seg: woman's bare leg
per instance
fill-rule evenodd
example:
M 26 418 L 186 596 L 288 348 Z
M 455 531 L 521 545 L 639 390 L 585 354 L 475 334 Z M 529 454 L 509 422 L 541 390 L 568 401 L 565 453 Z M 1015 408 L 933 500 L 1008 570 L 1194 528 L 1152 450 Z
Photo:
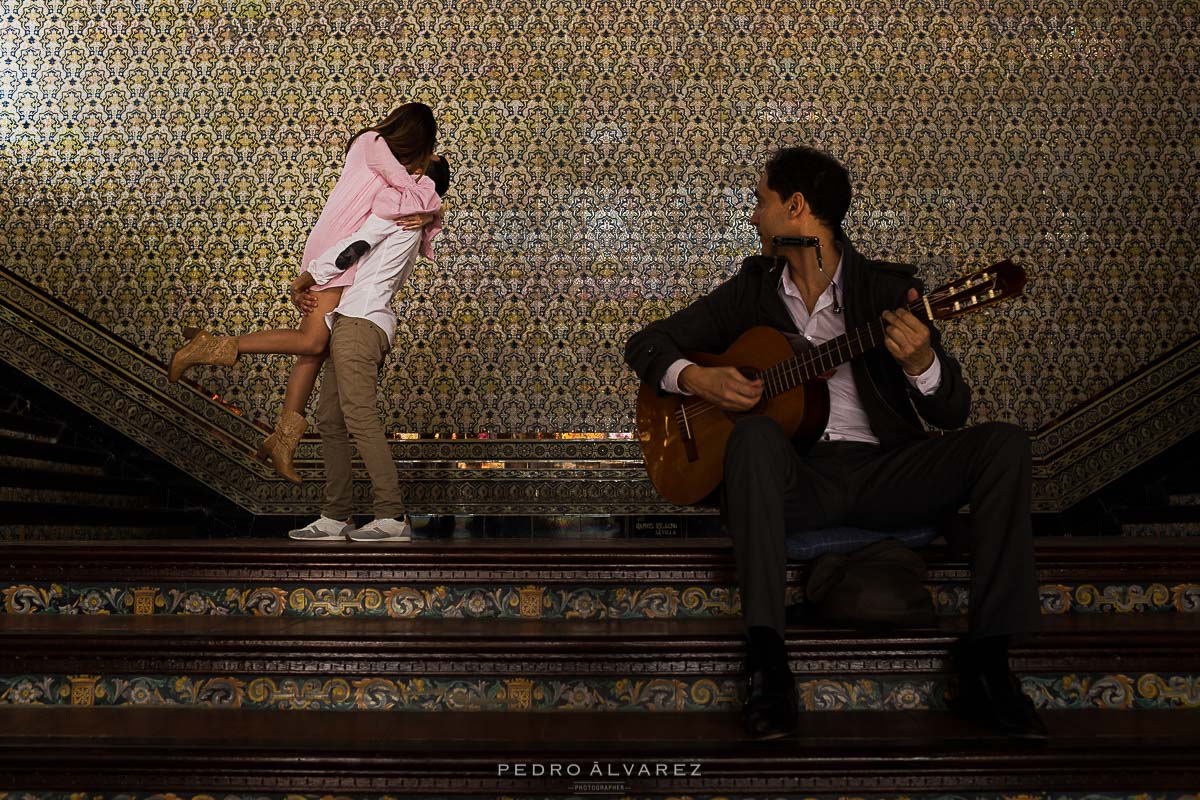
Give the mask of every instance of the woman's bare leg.
M 303 417 L 317 379 L 326 358 L 326 352 L 319 355 L 303 355 L 298 357 L 289 377 L 284 399 L 283 408 L 284 413 L 293 412 Z
M 324 320 L 325 314 L 337 307 L 342 291 L 338 288 L 315 293 L 318 306 L 303 318 L 300 328 L 294 331 L 262 331 L 237 338 L 239 352 L 293 353 L 299 357 L 290 374 L 283 408 L 273 432 L 262 442 L 256 454 L 258 458 L 270 462 L 278 473 L 293 483 L 302 483 L 302 478 L 294 466 L 293 459 L 298 444 L 308 426 L 304 415 L 309 397 L 326 356 L 329 338 L 329 332 Z
M 283 413 L 292 412 L 304 416 L 307 405 L 327 354 L 329 331 L 325 321 L 325 314 L 335 308 L 340 300 L 342 288 L 336 288 L 314 293 L 318 300 L 318 307 L 302 319 L 301 326 L 297 331 L 262 331 L 238 338 L 240 352 L 244 341 L 248 340 L 248 346 L 253 347 L 261 343 L 269 345 L 274 334 L 300 333 L 304 338 L 301 342 L 313 348 L 318 342 L 321 348 L 315 353 L 311 349 L 299 355 L 290 374 L 284 398 Z
M 340 287 L 313 293 L 319 302 L 316 310 L 304 316 L 299 327 L 293 330 L 264 330 L 236 337 L 239 354 L 250 353 L 288 354 L 302 356 L 315 356 L 323 354 L 328 347 L 329 331 L 323 316 L 338 306 L 342 292 Z M 319 363 L 312 377 L 313 382 L 319 369 Z

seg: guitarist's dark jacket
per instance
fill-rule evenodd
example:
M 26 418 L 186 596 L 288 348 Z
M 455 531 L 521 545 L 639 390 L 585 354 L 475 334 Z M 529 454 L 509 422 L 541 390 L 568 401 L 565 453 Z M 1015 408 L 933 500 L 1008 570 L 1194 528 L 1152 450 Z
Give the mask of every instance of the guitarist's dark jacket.
M 785 260 L 753 255 L 745 260 L 737 274 L 688 307 L 635 333 L 628 341 L 624 357 L 643 382 L 658 387 L 668 367 L 687 352 L 724 353 L 747 329 L 766 325 L 789 334 L 799 334 L 777 290 Z M 949 429 L 964 426 L 969 413 L 970 390 L 962 376 L 960 365 L 943 350 L 939 332 L 930 324 L 931 346 L 941 363 L 941 380 L 938 390 L 926 397 L 908 383 L 900 366 L 882 345 L 851 361 L 853 379 L 872 428 L 886 450 L 926 437 L 918 416 L 937 428 Z M 907 305 L 906 295 L 909 288 L 924 292 L 912 266 L 866 259 L 843 237 L 843 260 L 839 279 L 847 333 L 878 319 L 883 312 Z

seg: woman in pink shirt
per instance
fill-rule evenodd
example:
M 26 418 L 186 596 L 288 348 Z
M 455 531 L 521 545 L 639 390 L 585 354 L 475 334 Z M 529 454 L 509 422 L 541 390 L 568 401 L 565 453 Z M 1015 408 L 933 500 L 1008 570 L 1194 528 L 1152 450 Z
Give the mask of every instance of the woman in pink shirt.
M 430 242 L 440 231 L 440 201 L 433 181 L 426 175 L 436 142 L 436 124 L 430 107 L 420 103 L 407 103 L 392 111 L 384 120 L 353 135 L 347 145 L 344 169 L 308 239 L 304 253 L 304 271 L 317 259 L 331 259 L 339 254 L 327 252 L 339 242 L 359 230 L 371 215 L 395 221 L 408 230 L 425 227 L 421 250 L 428 257 L 431 253 Z M 240 336 L 215 336 L 196 328 L 184 329 L 189 341 L 172 356 L 168 379 L 177 382 L 186 369 L 195 364 L 233 365 L 241 353 L 289 354 L 299 356 L 289 378 L 282 412 L 273 433 L 261 444 L 256 456 L 271 462 L 279 473 L 294 483 L 302 482 L 291 461 L 296 447 L 308 424 L 303 414 L 326 356 L 329 337 L 324 315 L 338 307 L 343 288 L 353 283 L 357 267 L 352 266 L 340 276 L 313 289 L 317 307 L 303 316 L 298 330 L 264 330 Z M 293 300 L 299 308 L 299 297 L 293 292 Z

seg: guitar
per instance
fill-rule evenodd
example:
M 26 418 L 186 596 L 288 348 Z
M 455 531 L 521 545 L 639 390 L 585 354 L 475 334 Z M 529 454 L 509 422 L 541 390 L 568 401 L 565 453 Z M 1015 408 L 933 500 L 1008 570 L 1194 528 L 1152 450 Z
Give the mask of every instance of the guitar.
M 759 404 L 748 412 L 730 413 L 697 397 L 662 393 L 657 386 L 642 384 L 637 397 L 636 421 L 639 441 L 650 480 L 663 498 L 677 505 L 695 504 L 709 496 L 722 482 L 725 445 L 737 419 L 746 414 L 764 414 L 775 420 L 790 438 L 802 445 L 814 443 L 825 428 L 829 411 L 828 390 L 824 380 L 836 367 L 883 343 L 885 325 L 882 319 L 797 354 L 783 333 L 768 327 L 756 327 L 745 332 L 723 354 L 689 353 L 686 358 L 703 367 L 734 366 L 750 379 L 763 378 L 764 390 Z M 1022 294 L 1027 278 L 1023 269 L 1007 260 L 957 279 L 908 304 L 907 309 L 922 321 L 949 319 L 969 314 Z

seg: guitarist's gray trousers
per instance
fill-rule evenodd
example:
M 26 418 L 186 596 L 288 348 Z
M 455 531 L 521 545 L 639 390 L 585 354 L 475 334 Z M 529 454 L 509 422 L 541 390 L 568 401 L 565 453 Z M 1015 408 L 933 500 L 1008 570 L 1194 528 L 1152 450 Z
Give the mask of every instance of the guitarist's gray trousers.
M 822 440 L 806 452 L 799 452 L 776 422 L 765 415 L 740 418 L 727 443 L 724 465 L 723 516 L 734 543 L 745 626 L 769 626 L 782 634 L 785 627 L 786 533 L 845 525 L 876 530 L 920 528 L 970 503 L 969 550 L 971 569 L 969 638 L 1010 635 L 1017 639 L 1038 627 L 1040 617 L 1031 528 L 1031 454 L 1028 436 L 1018 427 L 1002 423 L 986 423 L 887 451 L 876 445 Z

